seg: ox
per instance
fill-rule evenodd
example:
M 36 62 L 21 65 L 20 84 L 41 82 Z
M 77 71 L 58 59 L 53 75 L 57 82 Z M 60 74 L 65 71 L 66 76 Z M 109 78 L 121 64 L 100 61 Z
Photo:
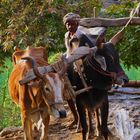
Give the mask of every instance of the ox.
M 80 118 L 80 122 L 82 127 L 82 134 L 83 140 L 87 140 L 88 138 L 88 126 L 86 120 L 86 108 L 90 113 L 94 112 L 97 120 L 96 122 L 96 126 L 98 129 L 98 135 L 100 135 L 104 136 L 105 140 L 108 140 L 108 137 L 110 133 L 107 124 L 109 106 L 108 103 L 108 90 L 111 88 L 113 81 L 117 81 L 128 80 L 127 76 L 125 75 L 118 62 L 118 55 L 116 58 L 116 54 L 112 55 L 113 56 L 115 61 L 112 61 L 112 59 L 110 59 L 110 54 L 105 56 L 108 61 L 106 61 L 106 70 L 102 69 L 101 64 L 96 58 L 95 60 L 96 53 L 98 53 L 99 52 L 95 50 L 97 49 L 95 48 L 90 49 L 93 50 L 88 56 L 82 58 L 83 65 L 83 75 L 88 86 L 92 86 L 93 88 L 80 94 L 76 96 L 76 104 L 78 113 Z M 73 68 L 73 65 L 69 65 L 68 68 L 68 76 L 72 84 L 72 86 L 76 87 L 75 91 L 85 88 L 85 87 L 77 70 L 75 72 L 75 68 Z M 101 123 L 99 120 L 98 114 L 100 109 Z M 115 72 L 119 76 L 115 77 L 114 77 Z M 83 49 L 82 51 L 79 53 L 83 53 Z M 120 76 L 119 72 L 120 73 L 122 74 Z M 79 49 L 81 48 L 76 48 Z
M 91 42 L 86 35 L 83 34 L 78 38 L 74 36 L 70 41 L 70 48 L 71 52 L 68 52 L 71 54 L 77 48 L 83 46 L 92 47 L 94 48 L 92 53 L 88 56 L 82 58 L 82 62 L 83 64 L 78 60 L 80 62 L 75 62 L 74 65 L 68 67 L 68 75 L 71 82 L 75 88 L 77 94 L 81 89 L 89 87 L 93 87 L 93 88 L 79 95 L 77 95 L 76 100 L 76 104 L 82 127 L 82 130 L 83 140 L 87 140 L 88 136 L 87 134 L 88 128 L 86 120 L 86 115 L 85 111 L 87 108 L 88 112 L 91 112 L 96 111 L 97 117 L 98 115 L 98 111 L 100 108 L 101 116 L 101 125 L 99 125 L 99 118 L 97 118 L 97 127 L 101 135 L 103 135 L 106 140 L 108 139 L 108 137 L 109 131 L 107 126 L 108 110 L 108 91 L 111 87 L 114 82 L 121 84 L 128 82 L 128 78 L 121 67 L 119 61 L 119 57 L 117 53 L 114 49 L 114 45 L 122 38 L 123 33 L 123 29 L 113 36 L 109 42 L 105 42 L 105 31 L 101 32 L 98 36 L 96 40 L 97 49 L 93 43 L 91 46 Z M 81 50 L 80 54 L 84 53 Z M 70 107 L 71 109 L 72 111 L 72 107 Z M 106 65 L 105 63 L 106 60 Z
M 62 99 L 64 84 L 63 86 L 62 75 L 62 71 L 58 72 L 60 73 L 52 72 L 43 75 L 39 72 L 37 67 L 40 66 L 48 65 L 47 61 L 47 58 L 45 54 L 45 49 L 41 47 L 37 48 L 34 48 L 30 47 L 25 50 L 19 50 L 15 51 L 12 58 L 13 58 L 14 67 L 8 81 L 9 92 L 13 102 L 15 102 L 20 108 L 22 125 L 24 129 L 24 139 L 27 140 L 33 140 L 32 129 L 34 123 L 37 127 L 37 128 L 42 130 L 40 140 L 47 140 L 48 138 L 48 127 L 50 118 L 50 114 L 53 115 L 58 118 L 61 117 L 66 117 L 66 113 L 63 104 L 63 97 Z M 23 79 L 28 70 L 31 69 L 32 67 L 34 72 L 36 76 L 36 78 L 35 79 L 25 84 L 21 85 L 19 84 L 19 80 Z

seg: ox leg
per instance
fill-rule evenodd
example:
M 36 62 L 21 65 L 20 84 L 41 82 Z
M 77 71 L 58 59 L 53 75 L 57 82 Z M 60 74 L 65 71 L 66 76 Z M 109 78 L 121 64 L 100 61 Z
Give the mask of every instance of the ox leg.
M 93 119 L 92 114 L 89 110 L 88 112 L 89 124 L 89 132 L 92 133 L 94 132 L 94 129 L 92 123 L 92 117 Z
M 43 120 L 41 130 L 41 135 L 40 140 L 48 140 L 48 130 L 49 126 L 50 116 L 48 114 L 44 114 L 46 115 L 44 119 Z
M 30 119 L 26 117 L 23 117 L 23 114 L 21 115 L 22 119 L 22 123 L 24 131 L 24 140 L 33 140 L 32 131 L 32 123 Z
M 101 136 L 101 129 L 100 118 L 99 109 L 96 109 L 94 112 L 95 119 L 96 125 L 96 132 L 97 136 Z
M 83 104 L 76 100 L 77 110 L 79 114 L 80 121 L 82 128 L 82 140 L 88 140 L 89 135 L 88 134 L 88 127 L 86 119 L 86 111 Z
M 89 128 L 88 126 L 89 130 L 88 128 L 89 138 L 92 138 L 94 134 L 94 128 L 92 123 L 93 119 L 93 115 L 92 117 L 93 113 L 92 115 L 93 112 L 88 111 L 88 124 Z
M 106 96 L 105 100 L 104 101 L 102 106 L 101 107 L 101 132 L 105 139 L 106 140 L 108 140 L 109 130 L 107 125 L 109 109 L 108 97 Z M 106 94 L 105 92 L 104 94 Z
M 68 126 L 71 127 L 76 124 L 78 124 L 78 118 L 79 120 L 78 115 L 78 113 L 77 113 L 75 105 L 72 99 L 71 100 L 67 100 L 69 106 L 74 118 L 73 122 Z M 79 126 L 78 127 L 79 129 Z

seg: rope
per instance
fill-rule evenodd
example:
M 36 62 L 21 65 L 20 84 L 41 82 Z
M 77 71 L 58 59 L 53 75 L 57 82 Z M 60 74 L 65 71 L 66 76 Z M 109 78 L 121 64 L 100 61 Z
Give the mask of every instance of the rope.
M 130 18 L 126 24 L 122 29 L 122 30 L 127 27 L 133 18 L 136 13 L 139 6 L 140 6 L 140 2 L 135 9 L 134 13 L 130 16 Z M 133 11 L 132 9 L 131 13 Z
M 111 77 L 112 79 L 111 73 L 103 70 L 104 69 L 101 69 L 100 65 L 98 63 L 94 58 L 93 60 L 91 55 L 89 55 L 86 60 L 86 61 L 90 66 L 92 69 L 105 76 Z M 94 60 L 94 64 L 93 62 Z

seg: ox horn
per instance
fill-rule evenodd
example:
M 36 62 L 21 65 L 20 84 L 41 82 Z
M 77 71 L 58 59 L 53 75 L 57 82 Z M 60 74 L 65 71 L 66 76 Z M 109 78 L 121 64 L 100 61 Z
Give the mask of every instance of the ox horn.
M 21 59 L 30 61 L 33 69 L 34 74 L 38 77 L 42 79 L 44 81 L 47 79 L 44 77 L 45 76 L 41 74 L 38 69 L 35 59 L 32 57 L 26 56 L 28 57 L 24 57 Z
M 64 63 L 63 67 L 62 68 L 58 73 L 60 77 L 63 77 L 64 73 L 65 74 L 67 70 L 67 64 Z
M 63 64 L 62 68 L 58 73 L 61 78 L 64 74 L 65 74 L 67 70 L 67 65 L 68 67 L 67 62 L 67 60 L 65 56 L 63 55 L 61 55 L 61 60 Z

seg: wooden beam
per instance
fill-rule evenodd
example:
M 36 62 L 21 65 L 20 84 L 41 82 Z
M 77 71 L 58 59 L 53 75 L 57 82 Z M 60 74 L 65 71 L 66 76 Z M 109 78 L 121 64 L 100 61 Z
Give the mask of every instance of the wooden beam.
M 86 55 L 87 55 L 92 51 L 94 51 L 95 53 L 96 49 L 95 48 L 81 47 L 80 47 L 76 49 L 75 50 L 72 55 L 67 58 L 66 57 L 67 64 L 73 63 L 75 61 L 81 58 Z M 36 78 L 36 76 L 31 68 L 25 75 L 25 77 L 19 81 L 19 84 L 22 85 L 29 82 L 34 79 Z M 39 67 L 38 68 L 39 72 L 42 74 L 49 73 L 47 72 L 51 72 L 53 71 L 54 73 L 54 70 L 52 66 L 54 63 L 52 65 L 45 66 Z M 60 61 L 56 62 L 55 63 L 60 63 L 58 62 Z
M 132 88 L 132 87 L 127 90 L 124 86 L 123 88 L 119 89 L 121 88 L 116 89 L 112 89 L 107 93 L 112 94 L 116 93 L 127 94 L 133 94 L 136 95 L 134 94 L 140 95 L 140 91 L 139 88 L 135 89 Z M 131 89 L 131 90 L 130 91 L 130 89 Z
M 130 81 L 122 86 L 123 87 L 140 87 L 140 81 L 134 80 L 136 81 L 131 81 L 133 80 Z
M 124 18 L 118 18 L 114 19 L 104 18 L 81 18 L 80 21 L 80 25 L 86 27 L 90 28 L 93 27 L 112 27 L 123 26 L 127 23 L 130 18 L 131 17 L 126 17 Z M 140 17 L 134 17 L 130 23 L 130 25 L 140 25 Z
M 36 76 L 33 71 L 33 69 L 30 69 L 25 75 L 25 77 L 21 80 L 19 82 L 20 85 L 25 85 L 23 84 L 27 83 L 36 78 Z M 41 74 L 45 74 L 45 73 L 54 71 L 54 70 L 51 65 L 47 65 L 49 66 L 38 67 L 38 69 Z

